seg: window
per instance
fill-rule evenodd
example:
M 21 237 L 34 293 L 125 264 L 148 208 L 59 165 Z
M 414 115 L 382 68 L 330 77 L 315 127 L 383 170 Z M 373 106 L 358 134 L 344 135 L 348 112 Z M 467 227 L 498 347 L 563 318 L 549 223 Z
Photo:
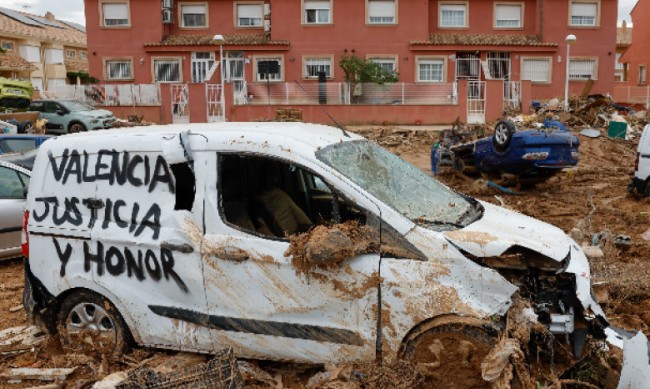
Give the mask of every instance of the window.
M 304 0 L 303 4 L 304 12 L 304 24 L 327 24 L 331 23 L 331 0 Z
M 448 28 L 456 28 L 467 27 L 467 3 L 439 3 L 439 27 Z
M 8 41 L 2 41 L 2 42 L 1 46 L 3 50 L 8 51 L 13 51 L 14 49 L 14 42 Z
M 0 150 L 5 153 L 14 152 L 24 152 L 36 148 L 36 142 L 34 138 L 18 139 L 4 138 L 0 138 Z
M 456 75 L 456 79 L 461 79 L 478 80 L 480 77 L 481 66 L 480 57 L 475 53 L 465 53 L 461 52 L 456 54 L 456 67 L 455 71 Z
M 492 79 L 508 79 L 510 75 L 510 53 L 506 52 L 488 52 L 487 55 L 488 66 L 488 70 Z
M 45 63 L 48 64 L 63 64 L 64 62 L 63 51 L 62 49 L 57 49 L 47 48 L 49 49 L 45 49 Z
M 105 65 L 105 71 L 106 79 L 111 80 L 128 80 L 133 78 L 132 73 L 132 64 L 131 60 L 106 60 Z
M 498 2 L 495 6 L 495 28 L 522 28 L 522 10 L 523 6 L 520 4 L 504 3 L 498 4 Z
M 21 199 L 25 199 L 25 189 L 29 183 L 29 177 L 12 169 L 0 165 L 0 198 Z
M 397 0 L 367 0 L 368 24 L 396 24 L 396 13 L 397 9 L 396 4 Z
M 417 82 L 444 82 L 444 72 L 445 64 L 442 58 L 417 58 Z
M 394 58 L 384 58 L 370 57 L 369 60 L 374 63 L 378 64 L 380 66 L 385 70 L 388 72 L 395 73 L 397 70 L 396 63 L 396 59 Z
M 40 47 L 34 46 L 20 46 L 19 50 L 20 54 L 20 56 L 29 62 L 36 63 L 41 61 L 40 54 Z
M 645 85 L 647 82 L 647 69 L 646 65 L 639 65 L 639 84 L 641 85 Z
M 274 57 L 255 57 L 255 72 L 257 81 L 266 81 L 268 76 L 268 81 L 282 81 L 283 77 L 283 72 L 282 65 L 283 61 L 282 58 Z
M 595 2 L 571 1 L 570 6 L 570 25 L 575 26 L 596 26 L 598 22 L 598 13 L 599 3 Z
M 154 75 L 154 82 L 181 82 L 181 67 L 179 59 L 153 59 Z
M 262 3 L 258 3 L 254 4 L 236 4 L 237 24 L 238 27 L 261 27 L 263 18 L 262 7 Z
M 533 82 L 546 83 L 551 83 L 550 73 L 551 74 L 551 58 L 524 58 L 522 61 L 522 72 L 521 80 L 529 80 Z
M 191 82 L 205 82 L 209 75 L 213 75 L 216 69 L 215 60 L 215 56 L 214 52 L 193 52 L 191 58 L 192 58 L 191 65 Z M 215 69 L 211 68 L 215 67 Z
M 82 59 L 87 59 L 87 52 L 83 51 L 80 51 L 79 54 L 79 58 Z
M 68 49 L 67 51 L 66 49 L 66 58 L 75 58 L 76 56 L 76 52 L 77 51 Z
M 324 72 L 327 78 L 332 78 L 332 57 L 314 57 L 312 58 L 305 58 L 304 62 L 305 66 L 305 78 L 319 78 L 319 73 Z
M 575 59 L 571 58 L 569 65 L 569 80 L 581 80 L 596 79 L 596 75 L 595 71 L 596 67 L 596 59 Z
M 129 7 L 127 2 L 108 2 L 104 3 L 100 3 L 101 7 L 103 22 L 103 26 L 108 27 L 114 27 L 127 26 L 130 24 L 129 19 Z
M 207 4 L 187 4 L 185 5 L 181 4 L 180 7 L 181 26 L 183 27 L 196 28 L 207 27 Z

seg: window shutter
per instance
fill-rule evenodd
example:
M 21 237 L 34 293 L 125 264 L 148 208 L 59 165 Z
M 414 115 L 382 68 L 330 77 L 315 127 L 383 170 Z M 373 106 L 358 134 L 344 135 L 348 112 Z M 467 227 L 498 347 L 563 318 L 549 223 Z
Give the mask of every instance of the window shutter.
M 251 5 L 245 4 L 247 5 L 238 5 L 238 18 L 251 18 L 256 19 L 254 18 L 261 19 L 262 17 L 262 7 L 259 5 Z
M 205 14 L 205 5 L 183 5 L 182 8 L 182 13 L 185 14 Z
M 466 8 L 465 5 L 459 4 L 446 4 L 441 6 L 441 10 L 444 11 L 462 11 L 464 12 Z
M 304 1 L 304 9 L 315 10 L 329 10 L 330 8 L 330 1 L 326 0 L 325 1 L 321 0 L 308 0 Z
M 394 0 L 373 0 L 368 2 L 368 12 L 370 16 L 375 17 L 395 17 L 395 4 Z
M 103 15 L 104 19 L 128 19 L 128 15 L 127 8 L 126 4 L 122 4 L 118 3 L 114 4 L 108 3 L 103 5 Z
M 597 4 L 593 3 L 579 3 L 575 2 L 571 4 L 572 16 L 591 17 L 595 18 L 597 15 Z
M 524 59 L 523 66 L 523 72 L 522 80 L 528 80 L 542 82 L 546 82 L 550 81 L 548 78 L 548 74 L 550 63 L 549 59 Z
M 521 14 L 521 7 L 517 5 L 497 5 L 496 10 L 496 20 L 520 20 Z

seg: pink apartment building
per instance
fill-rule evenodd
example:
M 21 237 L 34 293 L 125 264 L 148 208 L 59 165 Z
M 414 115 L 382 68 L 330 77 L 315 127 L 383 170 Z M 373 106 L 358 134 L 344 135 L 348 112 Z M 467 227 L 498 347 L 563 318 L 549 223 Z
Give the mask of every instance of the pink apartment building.
M 567 45 L 564 38 L 571 33 L 578 39 L 570 48 L 569 77 L 571 94 L 580 94 L 589 78 L 594 81 L 591 93 L 611 93 L 616 55 L 617 0 L 525 0 L 517 1 L 483 0 L 207 0 L 201 1 L 85 0 L 90 72 L 104 83 L 160 83 L 164 105 L 175 103 L 174 85 L 179 84 L 186 88 L 191 121 L 204 121 L 210 110 L 205 103 L 211 96 L 203 84 L 221 84 L 221 70 L 213 66 L 223 54 L 225 110 L 227 120 L 252 120 L 269 116 L 269 110 L 278 106 L 300 108 L 306 121 L 328 121 L 318 106 L 318 98 L 313 104 L 269 99 L 261 106 L 255 104 L 256 95 L 284 90 L 288 95 L 318 88 L 319 74 L 325 77 L 327 91 L 338 88 L 345 94 L 354 93 L 342 87 L 345 75 L 337 63 L 345 53 L 373 60 L 388 69 L 398 72 L 402 96 L 390 100 L 372 99 L 353 105 L 343 96 L 340 101 L 329 100 L 327 110 L 341 121 L 448 123 L 458 116 L 467 120 L 474 100 L 482 101 L 487 120 L 500 116 L 504 99 L 518 99 L 526 111 L 531 100 L 563 97 L 566 77 Z M 172 121 L 173 111 L 163 107 L 162 121 Z M 406 95 L 423 97 L 407 100 Z M 438 99 L 427 99 L 437 93 Z

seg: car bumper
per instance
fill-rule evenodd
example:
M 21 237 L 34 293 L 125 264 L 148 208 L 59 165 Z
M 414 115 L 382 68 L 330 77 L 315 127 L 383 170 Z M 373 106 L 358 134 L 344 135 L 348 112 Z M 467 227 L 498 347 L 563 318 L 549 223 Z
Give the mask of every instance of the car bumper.
M 51 308 L 54 301 L 54 297 L 32 273 L 28 261 L 25 261 L 24 267 L 25 277 L 25 281 L 22 299 L 28 322 L 37 326 L 43 331 L 51 334 L 55 332 L 52 309 Z

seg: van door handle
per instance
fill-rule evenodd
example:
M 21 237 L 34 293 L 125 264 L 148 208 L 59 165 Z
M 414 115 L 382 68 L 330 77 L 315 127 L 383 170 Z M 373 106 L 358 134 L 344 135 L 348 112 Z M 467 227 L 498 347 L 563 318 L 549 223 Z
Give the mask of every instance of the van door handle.
M 162 241 L 161 246 L 162 249 L 166 249 L 172 251 L 176 251 L 187 254 L 191 253 L 195 250 L 194 249 L 191 245 L 186 243 L 182 244 L 174 244 L 167 242 L 163 242 Z
M 215 254 L 216 257 L 226 260 L 238 262 L 242 262 L 247 260 L 250 258 L 247 252 L 239 248 L 232 246 L 225 246 L 220 250 L 218 250 Z

